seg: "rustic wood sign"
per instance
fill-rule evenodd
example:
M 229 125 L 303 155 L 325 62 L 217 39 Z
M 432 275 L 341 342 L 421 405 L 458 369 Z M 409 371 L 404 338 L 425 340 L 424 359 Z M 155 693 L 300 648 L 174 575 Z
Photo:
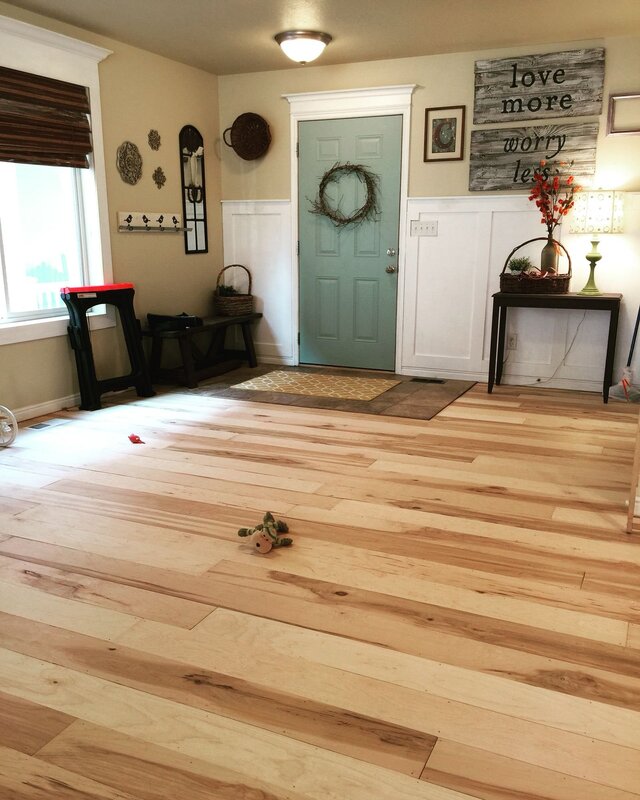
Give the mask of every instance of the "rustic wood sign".
M 490 60 L 483 60 L 475 62 L 475 88 L 474 123 L 479 124 L 562 117 L 600 115 L 602 107 L 605 57 L 603 47 L 555 53 L 532 55 Z
M 572 172 L 578 181 L 594 174 L 596 162 L 596 145 L 599 126 L 597 122 L 565 123 L 529 127 L 473 130 L 471 136 L 471 147 L 469 189 L 475 191 L 530 189 L 534 170 L 543 159 L 551 166 L 556 162 L 573 162 Z

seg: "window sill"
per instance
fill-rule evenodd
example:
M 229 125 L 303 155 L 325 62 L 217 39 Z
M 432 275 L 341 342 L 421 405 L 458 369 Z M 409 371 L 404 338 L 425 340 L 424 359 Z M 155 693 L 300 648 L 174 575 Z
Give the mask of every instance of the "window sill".
M 0 346 L 55 337 L 66 336 L 69 319 L 66 315 L 61 317 L 46 318 L 35 320 L 0 323 Z M 94 330 L 115 327 L 115 314 L 109 310 L 88 317 L 90 329 Z

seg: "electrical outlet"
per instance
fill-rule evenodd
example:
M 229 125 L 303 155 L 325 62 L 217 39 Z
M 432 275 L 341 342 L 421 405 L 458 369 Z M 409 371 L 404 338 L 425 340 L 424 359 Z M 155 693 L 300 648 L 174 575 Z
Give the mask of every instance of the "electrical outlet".
M 510 334 L 507 338 L 507 350 L 516 350 L 517 348 L 517 334 Z

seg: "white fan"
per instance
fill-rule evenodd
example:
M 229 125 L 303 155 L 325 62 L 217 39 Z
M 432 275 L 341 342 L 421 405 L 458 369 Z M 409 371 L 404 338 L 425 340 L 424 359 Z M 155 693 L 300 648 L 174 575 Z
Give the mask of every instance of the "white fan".
M 13 413 L 7 408 L 0 405 L 0 448 L 11 445 L 16 437 L 18 429 L 18 423 Z

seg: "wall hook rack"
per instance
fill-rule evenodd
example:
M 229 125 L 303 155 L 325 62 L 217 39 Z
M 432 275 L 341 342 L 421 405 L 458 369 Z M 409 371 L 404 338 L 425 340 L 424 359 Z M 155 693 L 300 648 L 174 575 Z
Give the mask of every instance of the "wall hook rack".
M 166 212 L 118 212 L 118 232 L 145 232 L 168 233 L 183 233 L 191 229 L 183 226 L 181 213 Z

